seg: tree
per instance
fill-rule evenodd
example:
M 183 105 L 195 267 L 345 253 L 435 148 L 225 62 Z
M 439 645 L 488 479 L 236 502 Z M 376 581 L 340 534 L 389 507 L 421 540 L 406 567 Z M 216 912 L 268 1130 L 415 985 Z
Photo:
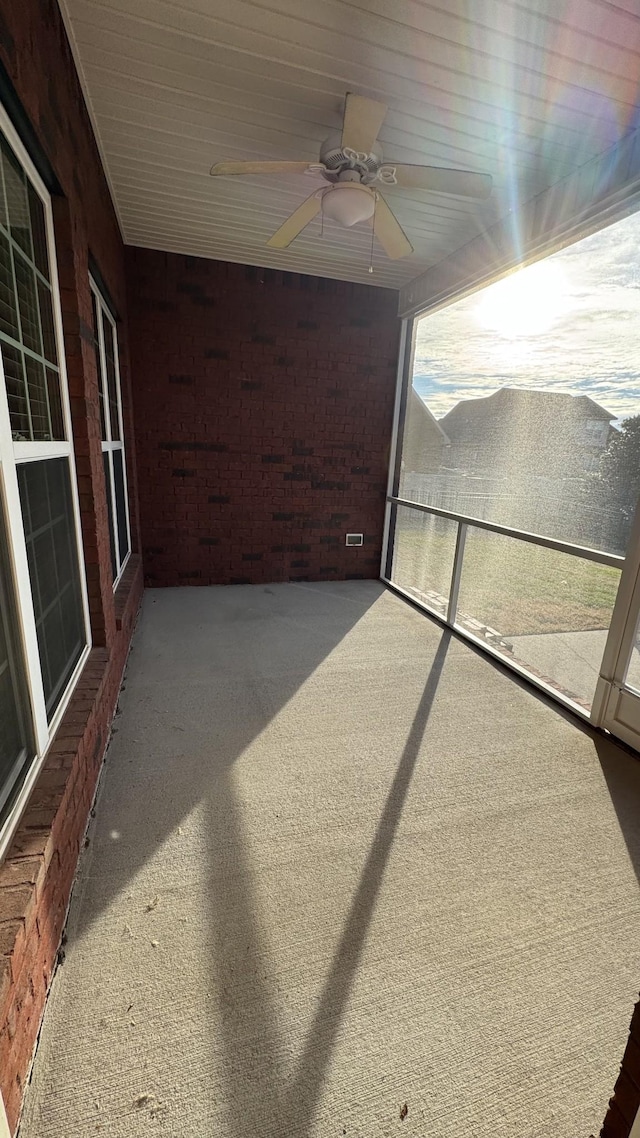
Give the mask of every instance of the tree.
M 606 449 L 601 458 L 596 480 L 613 512 L 618 514 L 621 526 L 622 544 L 626 548 L 630 528 L 640 495 L 640 415 L 626 419 L 619 430 L 612 432 Z

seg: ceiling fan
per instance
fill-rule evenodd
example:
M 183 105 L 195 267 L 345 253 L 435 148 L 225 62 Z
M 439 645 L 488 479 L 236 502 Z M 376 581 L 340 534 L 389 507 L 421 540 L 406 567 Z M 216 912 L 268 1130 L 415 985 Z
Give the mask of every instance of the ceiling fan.
M 321 177 L 331 185 L 319 188 L 297 208 L 267 242 L 268 247 L 286 249 L 319 212 L 347 227 L 367 220 L 371 223 L 376 236 L 390 258 L 399 259 L 413 252 L 413 248 L 391 209 L 376 187 L 419 189 L 482 199 L 490 195 L 492 183 L 490 175 L 437 167 L 384 162 L 377 136 L 389 108 L 383 103 L 354 94 L 346 94 L 342 132 L 334 134 L 322 143 L 319 163 L 303 161 L 220 161 L 211 168 L 213 176 L 261 174 L 306 173 Z

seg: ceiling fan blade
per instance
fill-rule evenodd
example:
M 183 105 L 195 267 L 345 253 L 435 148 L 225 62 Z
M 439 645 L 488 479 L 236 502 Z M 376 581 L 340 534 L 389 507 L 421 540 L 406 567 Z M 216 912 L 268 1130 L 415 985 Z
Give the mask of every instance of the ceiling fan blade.
M 384 164 L 383 171 L 387 165 L 395 170 L 396 183 L 399 188 L 413 188 L 482 199 L 487 198 L 491 192 L 492 178 L 488 175 L 466 171 L 427 166 L 402 164 Z M 392 182 L 387 183 L 382 177 L 383 184 L 393 186 Z
M 348 148 L 360 154 L 370 154 L 376 141 L 388 109 L 386 105 L 374 100 L 353 94 L 346 94 L 341 145 L 343 149 Z
M 399 259 L 412 253 L 413 248 L 388 204 L 382 196 L 378 194 L 373 221 L 374 233 L 391 259 Z
M 305 200 L 272 236 L 267 243 L 269 247 L 282 249 L 287 248 L 312 219 L 317 215 L 321 208 L 321 199 L 317 191 Z
M 257 174 L 304 173 L 311 163 L 310 161 L 242 161 L 224 160 L 214 165 L 209 173 L 214 176 Z

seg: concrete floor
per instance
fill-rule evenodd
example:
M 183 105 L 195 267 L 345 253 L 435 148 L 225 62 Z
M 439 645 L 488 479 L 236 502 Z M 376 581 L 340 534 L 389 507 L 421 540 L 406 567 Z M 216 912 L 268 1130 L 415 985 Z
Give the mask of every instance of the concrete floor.
M 133 1135 L 242 1138 L 405 1138 L 585 1138 L 599 1130 L 618 1070 L 640 974 L 640 762 L 580 727 L 374 581 L 336 584 L 147 591 L 90 835 L 72 899 L 65 961 L 54 978 L 19 1138 L 129 1138 Z
M 534 634 L 507 638 L 513 646 L 516 661 L 525 667 L 531 667 L 538 673 L 550 678 L 554 683 L 590 704 L 594 696 L 604 649 L 608 634 L 607 629 L 577 632 Z M 628 682 L 640 689 L 640 652 L 637 647 L 633 651 L 628 672 Z

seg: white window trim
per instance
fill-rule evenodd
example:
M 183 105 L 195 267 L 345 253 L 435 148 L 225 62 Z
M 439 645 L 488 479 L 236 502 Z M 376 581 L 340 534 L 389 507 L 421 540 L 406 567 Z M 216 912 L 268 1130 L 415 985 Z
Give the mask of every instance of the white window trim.
M 115 547 L 114 552 L 118 571 L 114 577 L 113 588 L 115 592 L 131 555 L 131 537 L 129 501 L 121 390 L 117 329 L 116 323 L 95 280 L 90 274 L 89 279 L 90 287 L 95 299 L 98 318 L 97 334 L 100 358 L 100 373 L 98 377 L 102 395 L 105 430 L 108 438 L 101 440 L 102 453 L 109 453 L 109 459 L 111 490 L 111 500 L 106 503 L 111 513 Z M 111 440 L 111 413 L 107 385 L 108 381 L 104 335 L 103 316 L 108 321 L 112 331 L 117 410 L 120 439 Z M 119 556 L 119 537 L 113 459 L 113 451 L 120 451 L 122 458 L 126 529 L 128 552 L 121 563 Z
M 0 1138 L 11 1138 L 11 1132 L 10 1132 L 2 1095 L 0 1092 Z
M 53 441 L 49 442 L 13 442 L 13 449 L 15 462 L 21 465 L 27 462 L 37 461 L 54 457 L 66 457 L 69 453 L 69 446 L 68 442 Z
M 0 127 L 43 204 L 50 266 L 50 282 L 60 381 L 60 391 L 66 442 L 13 442 L 2 362 L 0 357 L 0 488 L 8 529 L 9 560 L 12 568 L 20 646 L 23 655 L 35 755 L 28 773 L 0 832 L 0 860 L 3 856 L 14 834 L 46 756 L 50 744 L 55 735 L 91 649 L 91 632 L 80 513 L 64 344 L 52 209 L 50 196 L 4 109 L 0 105 Z M 72 675 L 51 719 L 47 718 L 27 555 L 18 485 L 17 467 L 25 461 L 65 456 L 69 460 L 71 493 L 78 555 L 78 564 L 86 643 Z

